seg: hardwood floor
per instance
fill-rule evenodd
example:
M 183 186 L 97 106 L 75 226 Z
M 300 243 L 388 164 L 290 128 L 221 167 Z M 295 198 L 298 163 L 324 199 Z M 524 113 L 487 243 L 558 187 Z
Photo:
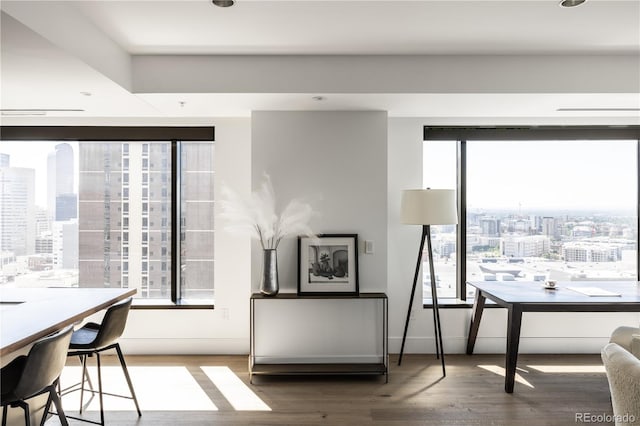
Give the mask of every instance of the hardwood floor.
M 107 400 L 106 423 L 110 425 L 364 425 L 575 425 L 577 413 L 612 414 L 607 381 L 599 355 L 520 355 L 518 375 L 527 383 L 517 381 L 514 394 L 505 394 L 503 377 L 504 355 L 447 355 L 447 377 L 442 379 L 440 365 L 433 354 L 404 356 L 402 367 L 397 367 L 397 356 L 391 356 L 391 370 L 388 384 L 382 376 L 306 377 L 282 376 L 254 377 L 254 384 L 249 384 L 246 356 L 126 356 L 143 413 L 139 419 L 130 400 Z M 106 357 L 105 391 L 127 392 L 126 384 L 118 370 L 115 357 Z M 71 359 L 63 377 L 63 387 L 79 376 L 79 366 Z M 64 396 L 63 403 L 68 414 L 77 415 L 77 395 Z M 86 417 L 97 419 L 94 400 Z M 60 424 L 53 417 L 47 425 Z M 71 425 L 87 424 L 71 420 Z

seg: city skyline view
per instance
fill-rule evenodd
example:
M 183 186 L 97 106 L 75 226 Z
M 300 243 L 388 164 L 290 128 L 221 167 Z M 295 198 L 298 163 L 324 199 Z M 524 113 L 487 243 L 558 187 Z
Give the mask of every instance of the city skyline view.
M 587 217 L 595 216 L 599 217 L 620 218 L 635 217 L 635 210 L 620 208 L 619 209 L 603 207 L 582 208 L 578 207 L 574 208 L 554 208 L 550 207 L 544 208 L 540 208 L 520 209 L 520 211 L 516 211 L 506 208 L 479 207 L 468 207 L 467 211 L 471 213 L 482 213 L 490 215 L 509 215 L 520 214 L 526 216 L 534 215 L 539 216 L 559 216 L 568 215 L 576 217 L 582 216 Z
M 466 281 L 544 281 L 550 279 L 561 281 L 586 280 L 637 280 L 637 219 L 635 215 L 615 216 L 562 213 L 558 215 L 519 214 L 505 210 L 488 210 L 483 212 L 475 211 L 467 212 L 467 248 L 465 258 L 467 274 Z M 458 298 L 456 290 L 456 225 L 434 226 L 434 264 L 439 296 L 445 298 Z M 431 293 L 426 254 L 423 261 L 423 298 L 430 299 Z M 467 298 L 473 298 L 474 288 L 467 285 Z M 517 230 L 512 226 L 521 226 Z
M 172 260 L 177 259 L 182 299 L 213 299 L 214 263 L 213 257 L 214 227 L 213 209 L 214 144 L 180 143 L 180 202 L 179 233 L 172 234 L 172 181 L 177 178 L 172 171 L 171 142 L 84 142 L 71 144 L 63 141 L 27 142 L 4 142 L 0 150 L 2 161 L 0 168 L 0 284 L 22 287 L 51 286 L 137 288 L 137 297 L 148 299 L 170 299 L 174 279 Z M 179 255 L 172 258 L 172 240 L 179 238 Z
M 0 149 L 0 153 L 9 155 L 11 167 L 16 167 L 29 168 L 35 170 L 35 203 L 38 207 L 47 208 L 47 160 L 48 156 L 55 148 L 55 146 L 61 143 L 66 143 L 71 147 L 74 153 L 74 164 L 73 168 L 75 178 L 73 192 L 78 194 L 78 182 L 77 173 L 79 165 L 78 150 L 78 142 L 44 141 L 22 141 L 15 143 L 3 143 Z
M 595 275 L 610 278 L 635 276 L 637 243 L 636 141 L 482 142 L 467 145 L 467 251 L 465 255 L 468 273 L 466 279 L 527 280 L 549 279 L 553 275 L 564 277 Z M 80 218 L 76 225 L 55 218 L 49 210 L 50 224 L 35 211 L 26 215 L 30 219 L 23 232 L 11 223 L 3 225 L 3 234 L 18 240 L 28 240 L 30 244 L 8 256 L 53 254 L 52 261 L 38 260 L 37 256 L 21 261 L 22 269 L 64 269 L 62 265 L 88 265 L 93 278 L 84 280 L 86 284 L 129 286 L 129 276 L 141 276 L 142 283 L 130 283 L 145 289 L 144 293 L 167 297 L 170 261 L 168 201 L 170 197 L 168 147 L 160 143 L 128 144 L 119 142 L 78 144 L 62 142 L 4 143 L 0 152 L 10 156 L 10 166 L 32 169 L 35 177 L 32 189 L 37 207 L 50 210 L 53 174 L 48 159 L 62 145 L 72 147 L 74 167 L 69 167 L 78 201 L 77 208 L 64 193 L 55 193 L 56 209 L 80 208 L 81 216 L 65 213 L 64 219 Z M 213 221 L 206 213 L 213 200 L 211 152 L 196 153 L 205 148 L 194 143 L 186 152 L 185 171 L 199 192 L 185 192 L 188 222 L 196 227 L 191 231 L 185 228 L 184 238 L 191 238 L 191 271 L 212 274 L 212 260 L 205 254 L 214 251 L 207 235 L 213 235 Z M 457 141 L 424 142 L 424 186 L 456 188 Z M 434 227 L 434 250 L 436 254 L 436 274 L 449 296 L 455 297 L 456 226 Z M 520 272 L 510 277 L 499 270 L 514 271 L 511 260 L 521 258 Z M 555 168 L 571 162 L 571 175 L 561 173 Z M 490 261 L 497 264 L 479 268 L 479 264 Z M 546 201 L 540 201 L 540 194 L 544 194 Z M 582 261 L 577 267 L 569 264 Z
M 466 218 L 458 226 L 466 226 L 466 250 L 461 261 L 466 262 L 466 281 L 529 281 L 591 279 L 637 279 L 637 141 L 467 141 L 466 146 Z M 458 141 L 424 141 L 423 186 L 435 188 L 457 188 Z M 456 286 L 457 244 L 456 225 L 434 227 L 435 272 L 437 276 L 439 297 L 458 297 Z M 425 298 L 431 297 L 427 263 L 423 267 L 423 294 Z M 467 297 L 473 297 L 473 287 L 467 289 Z

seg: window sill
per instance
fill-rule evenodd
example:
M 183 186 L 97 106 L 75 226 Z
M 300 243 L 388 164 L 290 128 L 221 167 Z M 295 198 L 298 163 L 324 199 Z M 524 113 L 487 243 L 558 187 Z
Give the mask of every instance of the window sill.
M 208 300 L 196 301 L 180 300 L 176 303 L 166 300 L 133 299 L 133 301 L 131 309 L 138 310 L 149 310 L 182 309 L 189 309 L 210 310 L 214 310 L 214 300 Z

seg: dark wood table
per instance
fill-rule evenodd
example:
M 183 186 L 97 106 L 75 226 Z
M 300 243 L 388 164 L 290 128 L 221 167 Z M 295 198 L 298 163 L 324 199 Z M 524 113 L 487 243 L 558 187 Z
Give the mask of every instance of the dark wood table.
M 78 288 L 0 288 L 0 357 L 24 348 L 40 338 L 75 323 L 136 293 L 136 289 Z
M 543 282 L 499 281 L 467 282 L 477 289 L 474 304 L 468 338 L 466 353 L 472 355 L 486 299 L 490 299 L 498 305 L 508 310 L 508 325 L 507 330 L 505 392 L 512 393 L 514 388 L 522 316 L 523 312 L 640 312 L 640 284 L 635 281 L 599 281 L 580 282 L 572 281 L 558 282 L 557 288 L 552 290 L 543 288 Z M 616 293 L 620 296 L 589 296 L 570 289 L 569 287 L 579 288 L 594 287 Z

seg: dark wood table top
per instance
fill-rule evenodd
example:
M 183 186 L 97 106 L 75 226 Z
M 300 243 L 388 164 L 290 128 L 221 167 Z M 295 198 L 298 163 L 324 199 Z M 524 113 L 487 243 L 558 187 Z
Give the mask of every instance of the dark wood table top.
M 136 289 L 78 288 L 0 288 L 0 356 L 16 351 L 53 332 L 80 321 L 90 315 L 108 307 L 115 303 L 135 294 Z
M 376 299 L 387 298 L 387 294 L 380 292 L 349 294 L 330 293 L 324 294 L 300 294 L 288 292 L 281 292 L 274 296 L 268 296 L 261 293 L 254 293 L 251 295 L 251 299 L 275 299 L 273 300 L 282 299 Z
M 555 289 L 547 289 L 543 287 L 544 282 L 502 281 L 471 281 L 467 283 L 484 293 L 488 298 L 501 305 L 518 304 L 542 309 L 546 306 L 555 305 L 558 309 L 569 306 L 603 310 L 606 305 L 613 311 L 620 310 L 637 310 L 632 307 L 640 305 L 640 284 L 636 281 L 558 281 Z M 613 292 L 620 296 L 588 296 L 570 288 L 586 288 L 592 287 Z

